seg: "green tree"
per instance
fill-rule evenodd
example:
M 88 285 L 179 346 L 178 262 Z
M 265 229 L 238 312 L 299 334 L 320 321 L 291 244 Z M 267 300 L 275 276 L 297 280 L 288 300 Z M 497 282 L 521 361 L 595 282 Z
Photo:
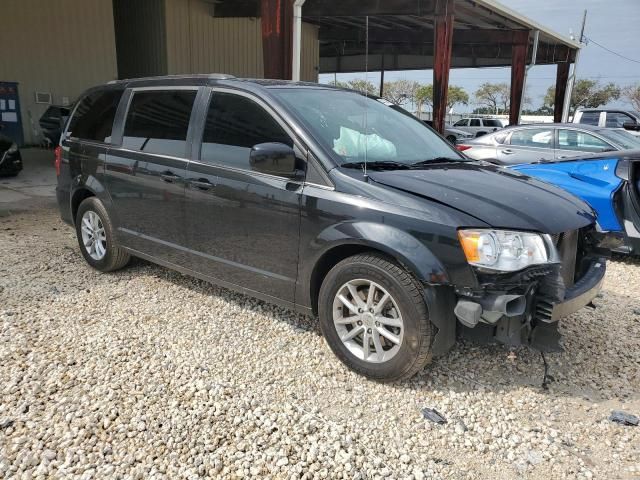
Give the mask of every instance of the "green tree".
M 572 94 L 570 105 L 570 111 L 575 111 L 578 107 L 595 108 L 620 98 L 622 92 L 620 88 L 613 83 L 602 85 L 597 81 L 586 79 L 580 79 L 575 82 Z M 548 88 L 544 98 L 544 105 L 552 108 L 555 103 L 555 84 Z
M 416 104 L 416 94 L 420 86 L 419 82 L 402 79 L 397 81 L 387 82 L 384 83 L 383 93 L 383 97 L 390 102 L 395 104 L 401 106 L 407 103 L 412 104 Z
M 427 85 L 421 85 L 416 91 L 415 97 L 416 109 L 419 115 L 422 111 L 423 104 L 429 107 L 432 107 L 433 101 L 433 87 L 431 83 Z
M 433 107 L 433 88 L 432 84 L 420 86 L 416 91 L 415 96 L 416 109 L 419 114 L 422 110 L 422 106 L 425 105 L 429 107 Z M 447 98 L 447 110 L 450 110 L 454 105 L 459 104 L 467 105 L 469 102 L 469 96 L 463 88 L 455 85 L 450 85 L 449 88 Z
M 447 110 L 451 110 L 455 104 L 459 104 L 468 105 L 469 101 L 469 96 L 465 90 L 461 87 L 453 85 L 450 85 L 448 90 L 447 99 Z
M 640 111 L 640 83 L 636 83 L 638 84 L 628 86 L 624 88 L 622 92 L 625 98 L 628 99 L 635 111 Z
M 496 114 L 500 113 L 501 108 L 504 111 L 508 110 L 510 97 L 510 89 L 508 84 L 504 83 L 495 83 L 485 82 L 475 92 L 475 96 L 476 102 L 482 106 L 486 107 L 487 111 Z
M 355 79 L 347 82 L 339 81 L 333 81 L 329 82 L 330 85 L 338 87 L 343 88 L 354 90 L 371 95 L 377 95 L 378 91 L 377 87 L 372 82 L 361 79 Z

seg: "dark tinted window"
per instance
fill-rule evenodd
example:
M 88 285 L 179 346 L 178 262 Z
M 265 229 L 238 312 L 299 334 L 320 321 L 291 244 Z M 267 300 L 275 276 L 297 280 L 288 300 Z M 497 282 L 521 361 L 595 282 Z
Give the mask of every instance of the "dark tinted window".
M 142 91 L 134 93 L 127 115 L 123 137 L 123 146 L 129 149 L 177 157 L 185 156 L 187 134 L 192 107 L 196 96 L 196 90 L 177 90 L 175 91 Z
M 69 136 L 83 139 L 104 142 L 110 142 L 113 123 L 118 105 L 122 94 L 122 90 L 110 90 L 106 91 L 95 92 L 83 98 L 80 102 L 69 124 L 68 130 Z
M 480 119 L 471 119 L 470 122 L 470 126 L 474 127 L 478 127 L 481 126 Z
M 484 121 L 483 119 L 484 126 L 493 127 L 497 127 L 502 128 L 502 124 L 499 120 L 491 119 L 485 119 Z
M 591 112 L 587 111 L 589 112 L 583 112 L 581 117 L 580 118 L 579 123 L 584 124 L 593 125 L 597 126 L 599 122 L 600 114 L 600 112 Z
M 453 125 L 456 126 L 468 126 L 469 119 L 463 119 L 458 121 Z
M 606 122 L 605 126 L 608 128 L 623 128 L 624 123 L 629 122 L 635 123 L 635 120 L 630 116 L 624 113 L 618 112 L 606 112 Z
M 283 143 L 293 147 L 293 141 L 271 115 L 255 102 L 245 97 L 233 94 L 214 92 L 210 104 L 203 136 L 201 151 L 201 159 L 207 162 L 223 164 L 239 168 L 250 169 L 249 158 L 250 149 L 254 146 L 261 143 L 274 142 Z

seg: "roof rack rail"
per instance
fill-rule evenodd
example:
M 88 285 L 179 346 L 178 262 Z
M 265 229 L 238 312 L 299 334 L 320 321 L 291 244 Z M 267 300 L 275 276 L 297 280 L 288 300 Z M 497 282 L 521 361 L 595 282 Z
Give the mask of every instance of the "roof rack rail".
M 124 79 L 112 80 L 106 83 L 108 84 L 127 83 L 137 81 L 148 81 L 155 80 L 162 81 L 160 80 L 178 79 L 201 78 L 205 78 L 215 80 L 235 79 L 236 77 L 232 75 L 227 74 L 215 73 L 211 73 L 207 74 L 182 74 L 168 75 L 154 76 L 130 78 Z

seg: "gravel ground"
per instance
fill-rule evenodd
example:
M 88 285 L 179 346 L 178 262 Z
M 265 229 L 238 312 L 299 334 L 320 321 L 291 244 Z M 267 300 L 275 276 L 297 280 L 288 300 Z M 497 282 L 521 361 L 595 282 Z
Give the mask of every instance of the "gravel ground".
M 604 293 L 597 300 L 597 310 L 585 310 L 561 323 L 567 352 L 547 356 L 555 379 L 547 392 L 541 388 L 543 368 L 539 354 L 523 349 L 510 353 L 502 347 L 462 344 L 410 381 L 395 385 L 376 384 L 348 371 L 334 357 L 320 335 L 316 321 L 138 260 L 116 274 L 100 274 L 90 269 L 81 258 L 72 229 L 60 222 L 54 209 L 14 214 L 0 219 L 0 478 L 415 478 L 640 478 L 640 427 L 624 427 L 606 420 L 613 408 L 640 414 L 640 262 L 611 261 Z M 449 422 L 438 426 L 421 418 L 423 407 L 435 407 Z

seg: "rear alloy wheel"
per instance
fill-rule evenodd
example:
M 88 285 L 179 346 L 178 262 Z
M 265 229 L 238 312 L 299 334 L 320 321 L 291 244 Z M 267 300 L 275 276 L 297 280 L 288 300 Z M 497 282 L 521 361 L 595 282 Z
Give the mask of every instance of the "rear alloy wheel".
M 327 342 L 338 358 L 350 368 L 358 373 L 379 381 L 394 381 L 409 378 L 422 369 L 431 360 L 432 325 L 429 319 L 422 285 L 408 272 L 388 257 L 377 253 L 369 253 L 352 256 L 338 263 L 326 276 L 321 287 L 318 302 L 318 311 L 321 328 Z
M 80 203 L 76 216 L 76 231 L 79 245 L 83 256 L 89 265 L 102 272 L 107 272 L 119 269 L 125 266 L 130 258 L 129 254 L 116 244 L 113 227 L 105 208 L 101 201 L 95 197 L 88 197 Z

